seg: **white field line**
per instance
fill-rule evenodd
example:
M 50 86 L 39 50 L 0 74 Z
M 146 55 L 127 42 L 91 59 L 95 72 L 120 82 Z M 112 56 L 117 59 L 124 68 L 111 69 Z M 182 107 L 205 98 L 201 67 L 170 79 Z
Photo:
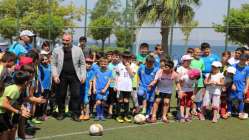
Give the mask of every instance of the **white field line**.
M 63 134 L 61 134 L 50 136 L 40 137 L 32 139 L 33 140 L 44 140 L 51 139 L 59 137 L 63 137 L 76 135 L 87 134 L 90 132 L 88 131 L 84 131 L 80 132 L 75 132 Z M 132 125 L 126 126 L 116 127 L 104 129 L 104 133 L 106 131 L 110 131 L 120 129 L 130 128 L 134 128 L 148 126 L 158 124 L 164 123 L 162 122 L 158 122 L 156 123 L 149 124 L 137 125 Z

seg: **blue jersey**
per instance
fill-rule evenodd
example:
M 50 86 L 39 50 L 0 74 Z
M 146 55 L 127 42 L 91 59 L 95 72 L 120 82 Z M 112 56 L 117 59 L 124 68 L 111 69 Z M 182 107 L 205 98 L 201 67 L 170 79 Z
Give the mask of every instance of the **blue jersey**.
M 234 94 L 239 93 L 243 93 L 244 90 L 246 85 L 246 79 L 248 78 L 249 74 L 249 66 L 241 67 L 240 68 L 239 64 L 235 64 L 234 67 L 236 68 L 236 72 L 233 78 L 233 83 L 234 83 L 236 87 L 236 91 L 233 92 Z
M 115 82 L 114 81 L 116 77 L 116 66 L 119 64 L 115 64 L 111 63 L 108 65 L 108 68 L 111 72 L 112 70 L 112 80 L 114 80 L 110 83 L 110 87 L 113 87 L 111 88 L 115 87 Z
M 214 61 L 220 61 L 220 59 L 217 55 L 213 54 L 208 55 L 210 56 L 203 56 L 202 59 L 204 63 L 204 68 L 203 72 L 204 74 L 209 73 L 211 72 L 212 66 L 211 66 Z
M 51 66 L 50 64 L 46 65 L 44 65 L 40 64 L 38 67 L 38 78 L 42 88 L 45 89 L 46 89 L 50 90 L 52 85 L 52 77 Z
M 157 55 L 155 58 L 155 62 L 154 66 L 157 68 L 160 68 L 160 57 Z
M 103 71 L 100 69 L 98 69 L 95 74 L 96 80 L 96 86 L 95 84 L 96 88 L 96 92 L 99 93 L 101 93 L 101 90 L 103 90 L 108 82 L 110 79 L 111 81 L 112 75 L 112 71 L 109 70 Z
M 148 85 L 154 80 L 156 73 L 157 72 L 159 68 L 154 67 L 150 69 L 149 69 L 143 64 L 141 65 L 140 66 L 138 70 L 138 75 L 140 80 L 139 85 L 140 88 L 147 89 Z
M 93 63 L 91 67 L 91 69 L 92 69 L 95 74 L 100 68 L 96 63 Z
M 94 76 L 94 72 L 91 68 L 89 71 L 88 69 L 86 75 L 85 88 L 85 93 L 87 93 L 89 92 L 90 86 L 90 82 L 93 80 Z M 89 94 L 87 94 L 87 95 L 88 95 Z
M 21 56 L 19 55 L 26 54 L 30 49 L 31 51 L 32 47 L 31 45 L 25 45 L 19 43 L 19 42 L 15 42 L 10 46 L 9 51 L 15 53 L 16 55 L 17 56 Z

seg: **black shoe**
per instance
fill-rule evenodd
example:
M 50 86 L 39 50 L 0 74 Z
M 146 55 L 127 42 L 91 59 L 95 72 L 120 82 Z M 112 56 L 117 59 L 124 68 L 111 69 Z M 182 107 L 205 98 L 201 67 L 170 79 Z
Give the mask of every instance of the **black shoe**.
M 63 120 L 65 118 L 64 114 L 58 114 L 56 118 L 58 120 Z
M 77 122 L 81 122 L 81 121 L 77 115 L 72 115 L 72 120 Z

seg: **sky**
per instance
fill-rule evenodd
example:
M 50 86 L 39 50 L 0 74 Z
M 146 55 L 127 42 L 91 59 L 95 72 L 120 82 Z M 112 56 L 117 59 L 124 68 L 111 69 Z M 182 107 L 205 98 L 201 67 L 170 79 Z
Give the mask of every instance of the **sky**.
M 227 11 L 228 0 L 201 0 L 201 5 L 197 7 L 194 7 L 196 13 L 194 19 L 198 21 L 198 26 L 201 27 L 211 27 L 214 23 L 217 24 L 221 24 L 223 20 L 223 17 L 226 15 Z M 210 41 L 216 44 L 217 45 L 224 45 L 224 38 L 225 40 L 224 34 L 220 33 L 216 33 L 213 29 L 202 29 L 198 28 L 200 29 L 194 29 L 191 34 L 189 43 L 194 45 L 198 44 L 201 42 L 206 41 Z M 149 28 L 151 29 L 143 29 L 138 32 L 138 34 L 137 38 L 138 42 L 142 42 L 145 41 L 155 43 L 160 43 L 161 38 L 160 35 L 160 29 L 153 29 Z M 175 44 L 183 44 L 183 35 L 179 28 L 175 28 L 174 30 L 174 34 L 173 39 Z M 249 0 L 231 0 L 231 8 L 237 8 L 241 7 L 241 4 L 248 3 L 249 3 Z M 85 7 L 85 0 L 65 0 L 63 4 L 69 4 L 71 1 L 78 6 L 82 6 Z M 88 0 L 88 9 L 93 9 L 95 5 L 98 0 Z M 85 31 L 82 29 L 77 29 L 76 32 L 76 37 L 83 33 Z M 160 23 L 155 23 L 157 24 L 145 25 L 148 26 L 160 27 Z M 83 17 L 83 21 L 77 23 L 79 26 L 84 25 L 84 19 Z M 125 0 L 121 0 L 121 2 L 125 4 Z M 115 40 L 115 38 L 111 36 L 111 40 Z

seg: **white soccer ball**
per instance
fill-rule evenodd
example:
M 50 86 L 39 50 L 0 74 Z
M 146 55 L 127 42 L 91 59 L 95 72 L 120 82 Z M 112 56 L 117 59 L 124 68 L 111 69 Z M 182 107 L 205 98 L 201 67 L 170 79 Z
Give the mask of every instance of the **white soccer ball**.
M 249 119 L 248 118 L 248 113 L 244 113 L 240 115 L 239 114 L 239 118 L 243 120 Z
M 146 117 L 142 114 L 139 114 L 135 115 L 134 119 L 135 123 L 140 124 L 141 124 L 145 123 L 146 119 Z
M 92 136 L 102 136 L 103 134 L 103 126 L 100 124 L 92 124 L 89 129 L 89 134 Z

